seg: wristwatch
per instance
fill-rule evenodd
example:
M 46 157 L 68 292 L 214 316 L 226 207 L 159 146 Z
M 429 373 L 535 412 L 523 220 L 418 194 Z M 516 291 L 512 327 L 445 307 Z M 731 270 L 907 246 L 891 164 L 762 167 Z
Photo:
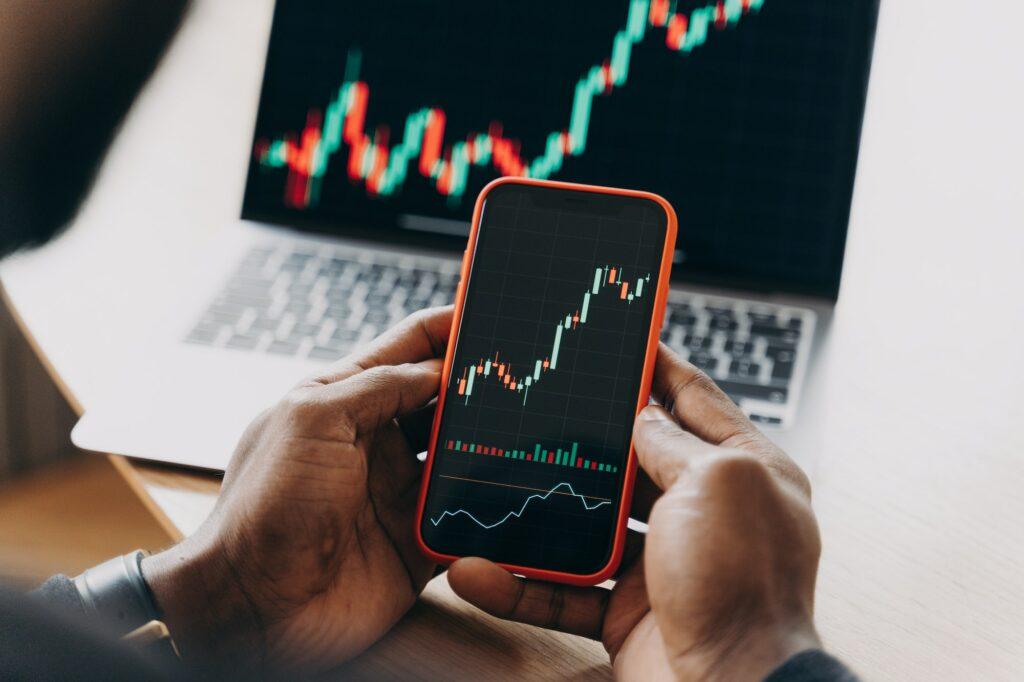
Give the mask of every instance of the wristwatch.
M 88 569 L 73 580 L 88 616 L 92 619 L 103 622 L 116 634 L 139 648 L 162 650 L 168 648 L 177 656 L 177 651 L 151 591 L 142 574 L 141 561 L 149 554 L 142 550 L 136 550 Z

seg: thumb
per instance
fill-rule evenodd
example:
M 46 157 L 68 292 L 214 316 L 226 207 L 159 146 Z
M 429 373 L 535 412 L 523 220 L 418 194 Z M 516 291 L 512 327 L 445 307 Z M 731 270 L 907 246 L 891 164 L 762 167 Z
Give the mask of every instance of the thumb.
M 664 490 L 672 486 L 679 477 L 692 465 L 694 461 L 711 453 L 714 447 L 682 428 L 673 416 L 661 406 L 649 405 L 642 410 L 637 418 L 634 429 L 634 444 L 640 465 L 658 487 Z
M 440 384 L 441 362 L 437 358 L 420 362 L 397 365 L 384 365 L 373 367 L 341 381 L 325 386 L 322 396 L 325 403 L 333 407 L 346 416 L 358 432 L 374 431 L 393 419 L 406 415 L 426 405 L 437 395 Z

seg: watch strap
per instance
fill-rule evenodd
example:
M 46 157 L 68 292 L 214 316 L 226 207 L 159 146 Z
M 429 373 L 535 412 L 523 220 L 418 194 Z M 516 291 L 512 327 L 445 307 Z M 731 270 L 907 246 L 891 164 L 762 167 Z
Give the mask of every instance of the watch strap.
M 142 575 L 141 560 L 148 554 L 140 549 L 88 569 L 73 580 L 89 617 L 105 622 L 117 635 L 124 635 L 151 621 L 160 619 L 160 614 L 152 594 Z

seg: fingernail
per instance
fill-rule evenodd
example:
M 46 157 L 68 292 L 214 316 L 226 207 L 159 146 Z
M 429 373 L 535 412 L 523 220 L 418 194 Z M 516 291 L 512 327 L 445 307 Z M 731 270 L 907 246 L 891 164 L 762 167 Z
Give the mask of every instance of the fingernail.
M 644 408 L 640 413 L 640 418 L 644 421 L 663 421 L 669 418 L 667 412 L 660 407 L 651 405 Z

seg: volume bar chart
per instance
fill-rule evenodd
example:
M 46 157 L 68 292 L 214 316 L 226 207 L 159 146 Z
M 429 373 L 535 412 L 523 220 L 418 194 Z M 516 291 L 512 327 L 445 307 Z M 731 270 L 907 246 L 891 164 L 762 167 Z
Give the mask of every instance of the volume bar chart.
M 474 364 L 464 367 L 456 379 L 457 394 L 463 397 L 467 405 L 477 382 L 492 380 L 501 388 L 522 395 L 522 405 L 526 405 L 530 389 L 552 370 L 557 370 L 563 337 L 588 322 L 592 297 L 608 289 L 613 300 L 623 302 L 628 305 L 643 296 L 650 279 L 650 274 L 634 279 L 623 279 L 622 268 L 606 266 L 595 268 L 592 285 L 583 294 L 580 306 L 556 321 L 553 325 L 552 345 L 549 353 L 533 360 L 532 367 L 528 362 L 526 372 L 516 371 L 510 362 L 501 358 L 500 351 L 496 351 L 492 357 L 480 358 Z
M 450 452 L 477 455 L 552 465 L 562 467 L 611 473 L 618 473 L 619 466 L 596 461 L 582 456 L 579 451 L 579 444 L 573 441 L 570 446 L 556 448 L 546 447 L 536 442 L 531 449 L 508 449 L 455 439 L 448 439 L 445 443 L 445 449 Z

